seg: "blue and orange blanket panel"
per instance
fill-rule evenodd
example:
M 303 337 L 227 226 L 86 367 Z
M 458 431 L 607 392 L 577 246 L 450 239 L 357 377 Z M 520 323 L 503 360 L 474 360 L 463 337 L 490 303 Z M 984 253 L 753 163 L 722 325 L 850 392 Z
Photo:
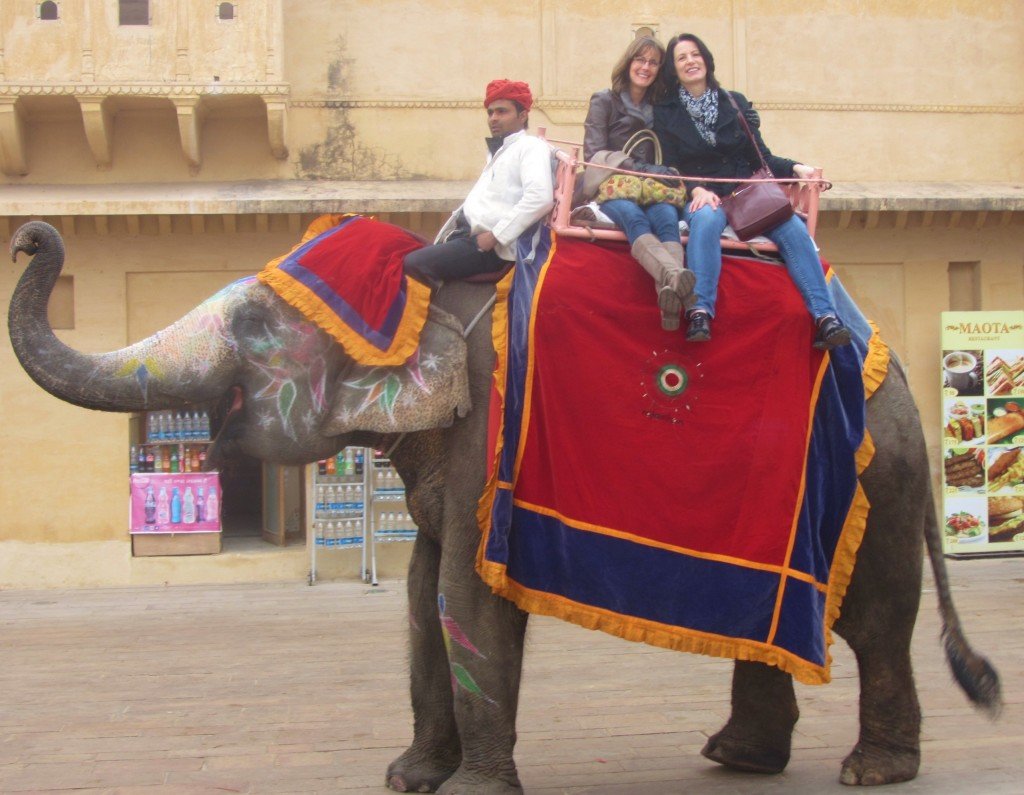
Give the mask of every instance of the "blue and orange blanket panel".
M 493 590 L 527 610 L 662 647 L 775 665 L 805 683 L 829 682 L 831 630 L 848 585 L 870 508 L 857 479 L 874 452 L 865 428 L 866 399 L 884 377 L 889 351 L 868 322 L 857 323 L 855 344 L 826 353 L 813 349 L 814 326 L 784 266 L 750 259 L 725 258 L 711 342 L 686 344 L 682 332 L 663 332 L 652 282 L 621 243 L 597 244 L 544 233 L 538 249 L 522 246 L 506 311 L 496 314 L 492 332 L 498 357 L 490 412 L 490 473 L 477 515 L 482 532 L 476 568 Z M 822 263 L 833 291 L 843 291 L 826 263 Z
M 324 215 L 311 224 L 299 244 L 288 253 L 268 263 L 257 277 L 286 301 L 338 341 L 355 361 L 369 365 L 401 365 L 415 352 L 429 310 L 430 288 L 420 282 L 405 276 L 402 265 L 405 255 L 423 246 L 423 242 L 407 230 L 360 215 Z

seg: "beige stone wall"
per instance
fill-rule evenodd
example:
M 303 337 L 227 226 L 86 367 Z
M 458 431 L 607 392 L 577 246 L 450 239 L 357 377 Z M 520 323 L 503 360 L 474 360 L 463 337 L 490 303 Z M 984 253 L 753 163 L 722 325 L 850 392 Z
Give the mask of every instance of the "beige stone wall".
M 485 127 L 479 105 L 486 80 L 501 75 L 529 80 L 538 98 L 532 125 L 578 140 L 589 94 L 607 85 L 612 65 L 637 28 L 649 27 L 664 40 L 684 29 L 703 36 L 714 52 L 723 83 L 744 92 L 762 109 L 765 135 L 773 149 L 825 167 L 831 177 L 842 180 L 1018 180 L 1024 177 L 1024 19 L 1017 0 L 923 2 L 919 0 L 800 0 L 695 0 L 686 4 L 538 0 L 480 11 L 476 0 L 356 2 L 325 0 L 254 0 L 241 4 L 234 22 L 215 20 L 213 0 L 152 4 L 152 26 L 117 27 L 115 2 L 62 2 L 59 23 L 29 18 L 26 4 L 5 3 L 0 13 L 0 100 L 14 98 L 25 132 L 29 172 L 13 181 L 42 183 L 314 177 L 381 179 L 420 177 L 468 180 L 478 168 Z M 108 92 L 113 156 L 109 170 L 97 171 L 86 143 L 77 98 L 90 85 Z M 202 165 L 191 169 L 183 154 L 173 97 L 196 99 L 202 117 L 197 125 Z M 267 103 L 286 102 L 281 128 L 288 154 L 280 159 L 268 147 Z M 25 85 L 52 84 L 50 93 Z
M 25 196 L 61 210 L 46 218 L 65 229 L 75 305 L 74 328 L 58 334 L 70 344 L 88 352 L 120 347 L 188 309 L 204 294 L 289 248 L 312 213 L 347 209 L 343 196 L 360 196 L 359 209 L 395 211 L 394 221 L 430 233 L 441 217 L 400 212 L 423 198 L 406 179 L 472 180 L 483 161 L 482 87 L 493 76 L 526 79 L 538 94 L 531 125 L 579 141 L 589 95 L 608 84 L 611 66 L 638 27 L 651 27 L 663 41 L 682 29 L 700 34 L 714 50 L 720 79 L 755 100 L 772 150 L 824 167 L 842 200 L 823 216 L 818 240 L 851 292 L 907 364 L 935 462 L 939 462 L 938 314 L 945 309 L 1006 309 L 1024 306 L 1024 205 L 985 199 L 1024 180 L 1024 21 L 1019 0 L 694 0 L 690 2 L 546 0 L 482 8 L 476 0 L 239 0 L 235 23 L 215 21 L 213 0 L 152 0 L 152 26 L 118 30 L 115 2 L 62 0 L 58 24 L 32 18 L 35 3 L 0 2 L 0 243 L 35 210 Z M 0 343 L 0 417 L 5 451 L 0 466 L 0 586 L 95 584 L 194 579 L 294 577 L 303 560 L 257 569 L 233 559 L 218 574 L 210 562 L 131 560 L 126 531 L 127 417 L 81 410 L 46 396 L 23 374 L 5 337 Z M 891 201 L 896 186 L 907 196 L 941 195 L 946 205 L 938 211 Z M 231 193 L 221 209 L 188 209 L 190 192 L 206 186 L 208 197 Z M 310 194 L 300 210 L 278 208 L 266 195 L 290 192 Z M 0 304 L 8 300 L 21 267 L 0 269 Z M 338 201 L 301 181 L 337 179 Z M 347 187 L 349 180 L 387 180 L 389 199 L 373 205 L 379 182 Z M 142 194 L 106 193 L 100 210 L 95 190 L 142 184 Z M 962 180 L 929 193 L 928 184 Z

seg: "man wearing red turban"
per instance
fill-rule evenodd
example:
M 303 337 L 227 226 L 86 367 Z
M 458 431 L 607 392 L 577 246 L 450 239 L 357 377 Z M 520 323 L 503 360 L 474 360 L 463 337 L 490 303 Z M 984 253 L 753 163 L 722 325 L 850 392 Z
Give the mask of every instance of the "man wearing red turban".
M 439 233 L 434 245 L 409 253 L 403 262 L 410 275 L 422 277 L 430 281 L 462 278 L 475 274 L 499 271 L 515 260 L 515 244 L 520 235 L 542 218 L 553 206 L 552 157 L 546 143 L 527 134 L 528 114 L 533 102 L 529 86 L 524 82 L 499 79 L 488 83 L 484 100 L 491 137 L 487 139 L 489 156 L 482 174 L 462 205 L 452 216 Z

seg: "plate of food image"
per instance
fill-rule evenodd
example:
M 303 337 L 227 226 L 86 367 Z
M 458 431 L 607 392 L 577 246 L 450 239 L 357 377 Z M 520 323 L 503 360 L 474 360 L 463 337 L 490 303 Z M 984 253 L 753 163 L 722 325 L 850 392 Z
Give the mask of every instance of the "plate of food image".
M 958 399 L 946 401 L 946 417 L 947 423 L 944 430 L 944 434 L 947 444 L 961 444 L 983 439 L 985 432 L 985 404 L 981 401 L 967 401 Z
M 988 483 L 987 490 L 989 494 L 1017 493 L 1024 493 L 1024 448 L 1019 447 L 989 449 L 988 454 Z
M 947 541 L 958 544 L 965 544 L 986 543 L 988 539 L 987 527 L 983 518 L 971 512 L 962 510 L 947 514 L 944 529 Z
M 956 489 L 959 493 L 982 493 L 985 483 L 984 459 L 985 459 L 984 449 L 972 447 L 954 447 L 946 450 L 944 457 L 944 480 L 947 487 Z
M 985 440 L 989 444 L 1019 444 L 1024 442 L 1024 400 L 989 399 L 987 427 L 985 431 Z
M 993 497 L 988 498 L 989 522 L 989 542 L 1003 542 L 1014 541 L 1019 534 L 1024 533 L 1024 497 L 1010 495 Z

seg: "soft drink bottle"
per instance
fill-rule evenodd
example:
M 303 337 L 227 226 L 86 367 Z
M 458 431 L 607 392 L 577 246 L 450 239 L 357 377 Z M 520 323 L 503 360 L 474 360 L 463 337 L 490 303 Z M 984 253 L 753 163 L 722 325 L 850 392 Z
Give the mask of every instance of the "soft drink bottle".
M 319 460 L 317 463 L 317 471 L 319 476 L 325 476 L 327 471 L 326 466 L 326 460 Z
M 327 475 L 332 476 L 336 475 L 336 461 L 333 456 L 325 459 L 325 471 Z
M 150 525 L 155 524 L 157 511 L 156 506 L 156 502 L 153 490 L 152 485 L 148 485 L 144 505 L 144 518 L 145 524 Z
M 361 448 L 360 448 L 355 451 L 355 475 L 360 476 L 363 474 L 364 461 L 363 460 L 363 452 Z
M 172 448 L 170 456 L 169 471 L 172 473 L 179 473 L 179 458 L 177 450 Z
M 145 472 L 151 473 L 155 471 L 155 457 L 153 448 L 149 448 L 146 452 L 145 457 Z
M 130 447 L 129 467 L 130 473 L 135 473 L 139 471 L 138 456 L 138 450 L 134 445 Z

